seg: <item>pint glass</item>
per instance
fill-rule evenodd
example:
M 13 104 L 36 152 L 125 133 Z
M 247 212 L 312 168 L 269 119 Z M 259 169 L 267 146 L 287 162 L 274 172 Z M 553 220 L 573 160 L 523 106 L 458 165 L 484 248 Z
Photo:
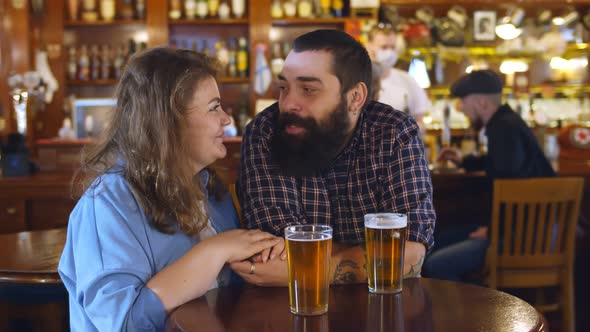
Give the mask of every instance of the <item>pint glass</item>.
M 329 272 L 332 242 L 332 227 L 323 225 L 296 225 L 285 228 L 285 236 L 287 252 L 289 283 L 290 309 L 292 313 L 303 315 L 316 315 L 325 313 L 328 309 L 329 289 Z
M 373 293 L 396 293 L 402 291 L 404 248 L 406 234 L 407 218 L 405 214 L 387 213 L 380 213 L 378 214 L 369 214 L 365 215 L 365 234 L 367 261 L 367 270 L 369 291 Z

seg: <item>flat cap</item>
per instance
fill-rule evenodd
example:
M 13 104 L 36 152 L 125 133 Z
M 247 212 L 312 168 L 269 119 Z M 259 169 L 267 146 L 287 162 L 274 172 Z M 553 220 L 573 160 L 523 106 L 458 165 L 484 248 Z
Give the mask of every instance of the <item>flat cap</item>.
M 491 70 L 476 70 L 459 78 L 451 87 L 451 96 L 462 98 L 471 94 L 496 94 L 502 92 L 503 84 L 501 77 L 495 72 Z

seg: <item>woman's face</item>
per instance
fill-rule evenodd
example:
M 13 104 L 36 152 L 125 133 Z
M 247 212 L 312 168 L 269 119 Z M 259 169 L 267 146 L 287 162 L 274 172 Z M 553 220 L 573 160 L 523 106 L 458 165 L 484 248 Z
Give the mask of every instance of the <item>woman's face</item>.
M 225 157 L 227 151 L 223 143 L 223 127 L 230 123 L 230 118 L 222 109 L 220 103 L 220 96 L 217 84 L 213 77 L 207 77 L 198 83 L 192 98 L 188 104 L 186 117 L 187 125 L 187 138 L 185 142 L 189 145 L 188 150 L 197 173 L 217 160 Z

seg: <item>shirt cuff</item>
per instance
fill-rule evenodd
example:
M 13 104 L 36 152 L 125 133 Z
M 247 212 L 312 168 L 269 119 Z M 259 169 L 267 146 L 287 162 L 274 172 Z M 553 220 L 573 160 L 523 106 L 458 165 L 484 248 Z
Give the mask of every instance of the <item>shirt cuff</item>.
M 132 307 L 127 326 L 132 327 L 134 331 L 157 331 L 164 330 L 166 318 L 166 314 L 165 309 L 160 300 L 152 290 L 144 286 L 141 290 Z

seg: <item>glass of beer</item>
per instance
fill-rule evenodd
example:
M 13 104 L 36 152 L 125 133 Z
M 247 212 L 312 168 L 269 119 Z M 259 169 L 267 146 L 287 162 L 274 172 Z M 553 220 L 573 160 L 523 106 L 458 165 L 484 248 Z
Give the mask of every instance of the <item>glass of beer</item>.
M 365 214 L 365 234 L 367 261 L 368 286 L 371 293 L 396 293 L 402 291 L 403 269 L 403 265 L 407 220 L 406 215 L 394 213 Z
M 328 311 L 329 288 L 329 272 L 332 242 L 332 227 L 324 225 L 297 225 L 284 228 L 287 252 L 289 284 L 290 306 L 291 313 L 302 315 L 319 315 Z

